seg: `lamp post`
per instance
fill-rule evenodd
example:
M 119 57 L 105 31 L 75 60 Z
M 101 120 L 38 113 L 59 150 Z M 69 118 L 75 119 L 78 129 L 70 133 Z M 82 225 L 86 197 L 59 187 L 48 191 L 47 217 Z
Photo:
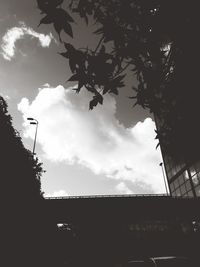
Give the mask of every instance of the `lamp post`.
M 165 177 L 163 166 L 163 162 L 162 162 L 158 165 L 161 166 L 162 170 L 163 177 L 166 191 L 166 192 L 168 196 L 168 191 Z
M 31 121 L 30 124 L 35 125 L 36 125 L 35 138 L 34 139 L 33 152 L 32 152 L 34 156 L 35 152 L 36 141 L 37 135 L 38 126 L 39 122 L 35 119 L 30 117 L 26 119 L 30 121 Z

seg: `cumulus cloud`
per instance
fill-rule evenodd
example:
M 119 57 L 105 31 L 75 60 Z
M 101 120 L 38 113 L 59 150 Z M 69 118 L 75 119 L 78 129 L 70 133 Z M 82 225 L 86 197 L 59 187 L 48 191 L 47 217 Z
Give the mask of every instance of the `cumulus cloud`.
M 35 31 L 31 28 L 26 26 L 24 23 L 20 23 L 19 27 L 13 27 L 7 30 L 7 31 L 4 35 L 1 42 L 1 48 L 2 52 L 1 53 L 4 58 L 5 59 L 10 61 L 15 55 L 16 50 L 16 46 L 15 45 L 17 41 L 21 39 L 25 36 L 27 35 L 32 37 L 38 39 L 39 43 L 42 47 L 49 47 L 50 43 L 51 43 L 52 39 L 54 39 L 53 35 L 51 33 L 47 35 L 43 34 L 44 33 L 39 33 Z
M 43 196 L 48 197 L 64 197 L 68 196 L 67 192 L 64 190 L 58 190 L 60 191 L 56 191 L 51 194 L 46 194 Z
M 131 190 L 129 188 L 124 182 L 120 182 L 116 187 L 116 191 L 121 194 L 132 194 L 135 193 Z
M 48 83 L 46 83 L 42 86 L 45 87 L 50 87 L 50 84 Z
M 155 149 L 157 142 L 155 139 L 155 125 L 151 118 L 147 118 L 142 122 L 138 122 L 134 127 L 126 128 L 116 118 L 116 101 L 114 97 L 107 95 L 102 106 L 98 106 L 92 111 L 88 111 L 88 105 L 91 95 L 84 89 L 78 96 L 70 89 L 65 89 L 62 85 L 55 88 L 39 88 L 38 94 L 31 104 L 27 98 L 23 98 L 18 105 L 18 109 L 23 113 L 24 120 L 28 117 L 34 117 L 39 121 L 38 136 L 38 140 L 44 152 L 44 156 L 50 160 L 56 162 L 65 162 L 68 164 L 80 164 L 92 170 L 94 174 L 102 174 L 111 179 L 117 179 L 120 183 L 117 188 L 122 191 L 128 190 L 122 182 L 128 181 L 143 186 L 148 193 L 148 187 L 158 193 L 164 192 L 164 187 L 162 175 L 159 165 L 161 160 L 160 151 Z M 24 135 L 28 138 L 34 138 L 34 129 L 25 121 L 24 124 Z

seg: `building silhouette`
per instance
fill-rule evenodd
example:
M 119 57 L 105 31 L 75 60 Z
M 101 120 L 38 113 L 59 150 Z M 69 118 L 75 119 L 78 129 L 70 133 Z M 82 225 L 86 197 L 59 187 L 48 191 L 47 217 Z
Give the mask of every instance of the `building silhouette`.
M 191 158 L 191 160 L 186 160 L 181 154 L 179 158 L 179 159 L 168 154 L 162 144 L 161 140 L 160 139 L 160 144 L 166 176 L 167 178 L 170 195 L 176 197 L 200 197 L 200 161 L 199 159 L 197 160 L 198 157 L 193 157 L 189 155 L 188 158 Z M 157 129 L 159 130 L 162 123 L 155 115 L 155 120 Z

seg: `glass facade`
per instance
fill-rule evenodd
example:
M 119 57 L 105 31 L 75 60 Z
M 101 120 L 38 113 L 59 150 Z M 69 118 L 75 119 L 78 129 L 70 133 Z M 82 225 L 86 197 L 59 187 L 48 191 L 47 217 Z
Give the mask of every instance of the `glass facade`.
M 170 157 L 163 152 L 162 145 L 161 146 L 161 150 L 163 158 L 165 169 L 166 174 L 168 182 L 169 189 L 172 196 L 193 197 L 200 197 L 200 160 L 196 161 L 191 164 L 186 164 L 183 159 L 178 162 L 180 163 L 178 163 L 171 157 Z M 159 130 L 160 126 L 161 124 L 162 126 L 162 121 L 159 117 L 154 116 L 157 129 Z
M 172 196 L 194 197 L 199 197 L 200 195 L 200 161 L 194 162 L 195 163 L 189 165 L 181 163 L 182 164 L 174 164 L 173 160 L 172 160 L 165 156 L 164 158 L 165 168 L 169 186 L 170 192 Z

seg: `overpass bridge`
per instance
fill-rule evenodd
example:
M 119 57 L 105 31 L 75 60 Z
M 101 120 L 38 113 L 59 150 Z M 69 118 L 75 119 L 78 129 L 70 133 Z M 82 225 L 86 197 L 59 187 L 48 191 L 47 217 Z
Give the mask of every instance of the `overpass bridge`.
M 199 236 L 194 235 L 193 224 L 200 222 L 200 199 L 173 197 L 165 195 L 106 195 L 98 196 L 73 196 L 65 197 L 47 198 L 42 202 L 45 206 L 43 210 L 46 214 L 47 219 L 56 224 L 63 223 L 67 226 L 64 230 L 60 230 L 59 240 L 55 243 L 59 246 L 59 251 L 63 251 L 63 255 L 68 252 L 72 262 L 75 262 L 75 266 L 117 266 L 123 262 L 132 259 L 140 259 L 146 257 L 177 255 L 192 257 L 199 255 L 198 248 L 195 244 L 199 243 Z
M 165 195 L 155 195 L 104 195 L 82 196 L 51 197 L 45 197 L 45 210 L 59 223 L 70 221 L 75 222 L 82 222 L 102 220 L 133 221 L 143 219 L 158 219 L 169 220 L 177 218 L 191 220 L 200 220 L 200 198 L 193 198 L 173 197 Z

